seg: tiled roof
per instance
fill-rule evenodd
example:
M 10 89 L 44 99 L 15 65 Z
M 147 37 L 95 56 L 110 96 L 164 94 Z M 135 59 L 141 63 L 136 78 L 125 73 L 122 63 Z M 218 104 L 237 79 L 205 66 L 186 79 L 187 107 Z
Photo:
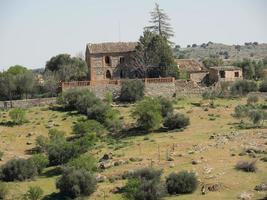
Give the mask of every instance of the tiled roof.
M 87 44 L 87 47 L 89 51 L 91 54 L 106 53 L 111 53 L 126 52 L 130 52 L 134 51 L 136 46 L 137 46 L 137 42 L 110 42 L 106 43 L 96 43 L 92 44 L 92 43 Z

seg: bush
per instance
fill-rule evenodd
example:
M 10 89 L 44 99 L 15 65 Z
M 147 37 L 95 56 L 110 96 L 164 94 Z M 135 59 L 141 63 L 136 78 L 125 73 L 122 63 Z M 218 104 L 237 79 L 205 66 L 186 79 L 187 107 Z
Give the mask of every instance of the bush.
M 75 105 L 76 110 L 80 113 L 83 114 L 87 114 L 88 107 L 89 108 L 90 108 L 97 104 L 99 104 L 101 100 L 95 96 L 96 95 L 88 90 L 85 90 L 83 94 L 77 97 Z
M 27 179 L 31 179 L 35 177 L 38 174 L 37 169 L 32 159 L 13 159 L 9 161 L 1 167 L 2 175 L 2 179 L 5 181 L 16 181 L 14 180 L 22 181 Z
M 166 180 L 166 184 L 167 190 L 169 194 L 180 194 L 191 193 L 195 191 L 197 187 L 197 179 L 194 173 L 190 173 L 185 171 L 182 171 L 178 173 L 172 173 L 168 176 Z
M 77 169 L 85 169 L 87 171 L 92 172 L 97 170 L 96 162 L 95 158 L 89 155 L 82 155 L 70 161 L 67 165 L 67 167 L 69 167 Z
M 239 161 L 236 165 L 235 167 L 236 169 L 241 170 L 245 172 L 256 172 L 257 168 L 256 165 L 256 161 L 250 161 L 252 162 L 244 161 Z
M 1 182 L 0 183 L 0 199 L 4 199 L 2 200 L 6 199 L 6 197 L 8 193 L 8 189 L 7 185 Z
M 259 87 L 259 91 L 262 92 L 267 92 L 267 79 L 263 81 L 262 81 Z
M 111 92 L 107 92 L 105 95 L 104 102 L 108 104 L 109 105 L 113 102 L 113 98 L 114 98 L 112 93 Z
M 137 80 L 137 79 L 135 80 L 127 80 L 122 82 L 121 93 L 119 99 L 120 101 L 127 102 L 134 102 L 143 98 L 144 94 L 144 84 L 141 80 Z
M 50 144 L 49 144 L 47 152 L 48 153 L 49 163 L 51 165 L 58 165 L 67 163 L 70 160 L 77 157 L 81 154 L 84 153 L 89 150 L 90 147 L 93 146 L 95 139 L 95 134 L 89 134 L 85 136 L 70 142 L 67 142 L 66 140 L 59 142 L 54 142 Z
M 102 102 L 97 102 L 99 103 L 95 104 L 91 107 L 87 108 L 87 115 L 89 119 L 93 119 L 99 121 L 100 123 L 104 123 L 106 118 L 106 114 L 107 112 L 110 108 L 110 107 Z
M 30 158 L 33 162 L 36 167 L 39 174 L 42 174 L 40 173 L 44 170 L 43 169 L 47 167 L 49 163 L 48 157 L 44 154 L 36 154 L 34 155 Z
M 110 108 L 110 109 L 107 110 L 105 117 L 106 118 L 104 123 L 107 128 L 109 131 L 118 132 L 120 129 L 121 131 L 122 125 L 122 121 L 121 123 L 119 111 L 115 110 Z
M 172 114 L 174 109 L 173 106 L 172 102 L 168 99 L 164 97 L 159 97 L 158 99 L 161 106 L 161 111 L 162 117 L 166 117 L 167 115 Z
M 26 111 L 23 109 L 19 108 L 16 108 L 12 109 L 9 113 L 9 115 L 12 120 L 15 124 L 19 124 L 18 125 L 23 123 L 26 122 Z
M 190 123 L 189 118 L 184 115 L 185 114 L 178 113 L 176 114 L 168 115 L 164 121 L 164 126 L 168 128 L 170 130 L 183 128 L 189 125 Z
M 161 124 L 162 120 L 161 111 L 161 106 L 158 100 L 156 99 L 149 98 L 145 98 L 145 99 L 139 102 L 136 106 L 132 114 L 133 114 L 133 116 L 137 118 L 137 125 L 141 128 L 145 130 L 155 130 L 159 128 Z
M 250 108 L 248 106 L 244 105 L 239 105 L 235 107 L 235 110 L 234 117 L 239 118 L 243 118 L 247 116 Z
M 136 171 L 129 175 L 128 176 L 128 181 L 126 185 L 123 189 L 124 195 L 127 199 L 140 200 L 148 199 L 153 200 L 159 200 L 164 194 L 165 193 L 163 185 L 160 179 L 162 172 L 161 170 L 157 170 L 150 168 L 145 168 Z
M 249 112 L 249 116 L 250 120 L 254 123 L 252 124 L 257 124 L 257 125 L 264 120 L 264 115 L 265 117 L 264 111 L 255 109 L 256 110 L 252 110 Z
M 257 103 L 259 101 L 259 97 L 256 95 L 249 95 L 247 99 L 247 103 L 248 105 Z
M 38 200 L 42 198 L 44 192 L 43 191 L 39 186 L 30 186 L 29 190 L 27 192 L 24 196 L 24 199 L 27 200 Z
M 94 120 L 87 120 L 85 121 L 81 121 L 75 124 L 73 128 L 73 133 L 77 135 L 83 136 L 90 133 L 96 133 L 97 135 L 101 135 L 105 130 L 103 126 L 98 122 Z
M 76 170 L 72 168 L 69 168 L 64 170 L 63 174 L 59 179 L 56 184 L 56 186 L 60 191 L 60 193 L 68 197 L 74 198 L 82 196 L 88 196 L 92 194 L 95 191 L 96 187 L 96 180 L 94 176 L 90 173 L 87 171 L 83 169 Z
M 59 96 L 58 101 L 59 104 L 63 105 L 66 110 L 75 110 L 76 108 L 76 104 L 78 97 L 82 96 L 87 92 L 89 91 L 90 92 L 88 89 L 70 89 L 66 91 L 65 91 Z
M 258 90 L 258 87 L 256 82 L 254 81 L 242 80 L 238 80 L 240 81 L 237 81 L 232 85 L 231 90 L 231 94 L 234 95 L 238 95 L 240 96 L 248 94 L 249 92 L 253 92 Z

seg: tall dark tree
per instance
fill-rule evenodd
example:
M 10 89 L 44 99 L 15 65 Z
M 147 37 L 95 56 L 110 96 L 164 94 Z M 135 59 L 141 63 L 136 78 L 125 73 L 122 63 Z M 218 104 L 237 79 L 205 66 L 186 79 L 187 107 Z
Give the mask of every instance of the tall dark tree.
M 165 77 L 170 76 L 178 78 L 179 72 L 176 64 L 175 63 L 173 53 L 171 47 L 168 42 L 166 38 L 160 35 L 153 33 L 149 31 L 145 31 L 143 36 L 140 37 L 136 50 L 132 57 L 131 56 L 129 64 L 127 70 L 129 74 L 134 75 L 139 78 L 146 77 Z
M 151 18 L 150 23 L 153 25 L 145 27 L 145 30 L 148 30 L 159 35 L 167 38 L 168 39 L 174 36 L 174 33 L 172 28 L 169 22 L 170 20 L 170 19 L 163 9 L 160 8 L 158 4 L 155 4 L 155 8 L 154 9 L 150 14 L 151 14 Z

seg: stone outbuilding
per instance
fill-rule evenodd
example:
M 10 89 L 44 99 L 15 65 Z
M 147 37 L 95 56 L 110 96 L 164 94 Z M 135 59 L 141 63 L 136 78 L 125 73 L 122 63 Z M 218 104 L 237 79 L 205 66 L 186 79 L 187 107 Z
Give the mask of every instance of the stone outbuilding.
M 203 64 L 194 59 L 175 59 L 176 63 L 182 77 L 191 80 L 195 82 L 200 83 L 204 81 L 208 74 L 208 70 L 203 66 Z
M 112 42 L 108 43 L 87 44 L 86 49 L 86 62 L 88 66 L 89 76 L 89 81 L 104 80 L 117 79 L 126 78 L 126 73 L 124 69 L 126 65 L 129 61 L 130 56 L 135 50 L 137 43 L 135 42 Z
M 242 69 L 238 67 L 234 66 L 220 66 L 216 67 L 211 67 L 209 70 L 209 78 L 210 82 L 215 83 L 213 82 L 226 81 L 231 81 L 242 80 L 243 78 Z

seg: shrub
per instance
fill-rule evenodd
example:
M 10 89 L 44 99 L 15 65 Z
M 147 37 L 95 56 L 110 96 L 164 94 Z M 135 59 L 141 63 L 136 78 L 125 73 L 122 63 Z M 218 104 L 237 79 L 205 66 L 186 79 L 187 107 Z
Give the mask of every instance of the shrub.
M 184 115 L 185 114 L 178 113 L 177 114 L 169 115 L 168 115 L 164 121 L 164 126 L 168 128 L 170 130 L 183 128 L 189 125 L 190 123 L 189 118 Z
M 37 137 L 36 140 L 36 149 L 39 153 L 43 153 L 43 152 L 47 151 L 47 150 L 49 143 L 49 139 L 46 137 L 41 135 Z
M 128 176 L 128 181 L 126 185 L 123 189 L 124 195 L 127 199 L 140 200 L 148 199 L 152 200 L 156 200 L 161 199 L 161 198 L 164 194 L 165 193 L 163 185 L 160 179 L 162 172 L 161 170 L 157 170 L 150 168 L 145 168 L 136 171 L 129 175 Z
M 162 120 L 161 111 L 161 106 L 158 101 L 158 100 L 150 98 L 145 98 L 145 99 L 139 102 L 136 106 L 132 114 L 133 114 L 134 117 L 137 118 L 137 125 L 141 128 L 145 130 L 155 130 L 159 128 L 161 124 Z
M 262 92 L 267 92 L 267 79 L 263 81 L 262 81 L 259 87 L 259 91 Z
M 122 82 L 121 92 L 120 97 L 119 96 L 120 101 L 127 102 L 134 102 L 143 98 L 144 94 L 144 84 L 141 80 L 137 80 L 138 79 L 134 80 L 127 80 Z
M 106 114 L 107 112 L 110 108 L 110 107 L 102 102 L 97 102 L 99 103 L 95 104 L 91 107 L 87 108 L 87 114 L 88 118 L 97 120 L 98 121 L 101 123 L 104 123 L 106 118 Z
M 37 169 L 34 163 L 31 159 L 13 159 L 9 161 L 1 167 L 2 175 L 2 179 L 5 181 L 16 181 L 14 180 L 22 181 L 24 180 L 33 178 L 38 174 Z
M 95 134 L 93 133 L 80 138 L 70 142 L 65 141 L 60 143 L 53 143 L 49 145 L 48 152 L 48 156 L 50 165 L 57 165 L 66 163 L 70 160 L 77 157 L 81 154 L 84 153 L 89 150 L 90 147 L 93 146 L 95 139 Z
M 107 128 L 109 131 L 118 132 L 122 127 L 122 123 L 120 119 L 119 111 L 115 110 L 110 108 L 110 109 L 107 110 L 105 117 L 106 118 L 104 123 Z
M 249 105 L 250 104 L 254 104 L 258 102 L 259 101 L 259 97 L 256 95 L 249 95 L 247 99 L 247 104 Z
M 234 117 L 239 118 L 243 118 L 247 116 L 249 111 L 249 107 L 244 105 L 239 105 L 235 107 L 235 110 Z
M 4 199 L 2 200 L 6 199 L 7 193 L 8 195 L 8 189 L 7 185 L 2 182 L 0 182 L 0 199 Z
M 65 91 L 59 96 L 58 101 L 59 104 L 63 105 L 63 107 L 67 110 L 75 110 L 76 108 L 76 104 L 78 97 L 83 95 L 88 91 L 90 91 L 87 89 L 70 89 L 66 91 Z
M 44 154 L 36 154 L 34 155 L 30 158 L 33 162 L 36 167 L 39 174 L 42 174 L 40 173 L 44 170 L 43 169 L 47 167 L 49 163 L 48 157 Z
M 166 184 L 167 190 L 169 194 L 178 194 L 191 193 L 195 191 L 197 187 L 197 179 L 194 173 L 186 172 L 187 171 L 182 171 L 178 173 L 172 173 L 168 176 L 166 180 Z
M 9 113 L 9 115 L 12 120 L 15 124 L 21 124 L 25 122 L 26 120 L 26 111 L 23 109 L 19 108 L 16 108 L 12 109 Z
M 257 91 L 258 89 L 257 83 L 254 81 L 242 80 L 238 80 L 240 81 L 237 81 L 232 85 L 231 90 L 231 94 L 234 95 L 241 95 L 239 96 L 245 95 L 250 92 Z
M 236 165 L 235 167 L 236 169 L 241 170 L 245 172 L 256 172 L 257 168 L 256 165 L 256 161 L 250 161 L 252 162 L 244 161 L 239 161 Z
M 161 111 L 162 117 L 166 117 L 167 115 L 172 114 L 174 109 L 173 106 L 172 102 L 168 99 L 164 97 L 159 97 L 158 99 L 161 106 Z
M 109 106 L 113 101 L 113 94 L 111 92 L 107 92 L 105 95 L 104 102 L 108 104 Z
M 95 105 L 95 104 L 99 104 L 101 100 L 95 96 L 96 95 L 88 90 L 85 90 L 83 94 L 77 97 L 75 105 L 77 111 L 82 114 L 87 114 L 87 109 Z
M 67 167 L 71 167 L 77 169 L 85 169 L 87 171 L 92 172 L 97 170 L 96 162 L 95 158 L 89 155 L 82 155 L 70 161 L 67 165 Z
M 43 191 L 39 186 L 30 186 L 29 190 L 27 192 L 24 196 L 24 199 L 27 200 L 38 200 L 42 198 L 44 192 Z
M 69 168 L 64 170 L 63 174 L 59 179 L 56 184 L 56 186 L 60 191 L 60 193 L 68 197 L 74 198 L 82 196 L 88 196 L 94 192 L 96 188 L 96 180 L 94 176 L 90 173 L 87 171 L 83 169 L 76 170 L 72 168 Z
M 250 120 L 254 123 L 252 124 L 260 124 L 260 122 L 262 122 L 264 118 L 264 111 L 255 109 L 256 110 L 252 110 L 249 112 L 249 116 Z
M 85 121 L 81 121 L 75 124 L 73 128 L 73 133 L 77 135 L 83 136 L 90 133 L 96 133 L 97 135 L 101 135 L 105 130 L 103 126 L 98 122 L 94 120 L 87 120 Z

